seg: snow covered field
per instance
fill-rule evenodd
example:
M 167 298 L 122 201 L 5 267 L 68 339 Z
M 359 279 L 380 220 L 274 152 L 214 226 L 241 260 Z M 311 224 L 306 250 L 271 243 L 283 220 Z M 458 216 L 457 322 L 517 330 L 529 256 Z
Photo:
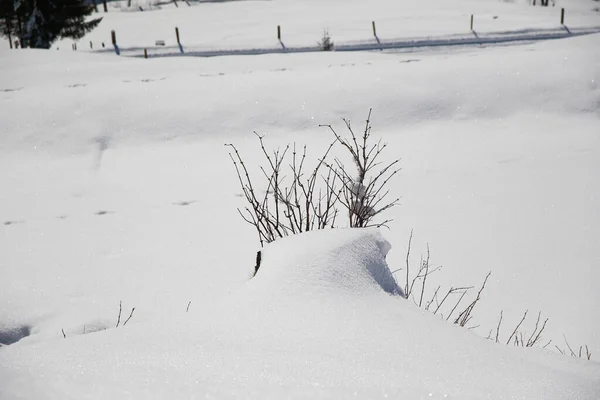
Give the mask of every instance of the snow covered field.
M 558 40 L 507 45 L 444 47 L 367 52 L 347 52 L 141 59 L 71 51 L 69 42 L 57 43 L 52 50 L 0 51 L 0 343 L 16 343 L 0 348 L 0 398 L 237 398 L 242 397 L 357 398 L 597 398 L 600 388 L 600 364 L 560 355 L 553 344 L 565 349 L 564 334 L 572 347 L 588 344 L 594 361 L 600 351 L 600 207 L 600 34 Z M 110 39 L 110 29 L 116 29 L 122 49 L 151 47 L 158 38 L 173 44 L 173 26 L 180 26 L 183 45 L 211 51 L 276 46 L 274 25 L 283 25 L 285 46 L 312 46 L 327 26 L 335 40 L 351 43 L 369 39 L 371 20 L 375 20 L 382 40 L 465 34 L 470 14 L 490 16 L 475 27 L 481 32 L 558 29 L 557 10 L 499 1 L 424 2 L 412 1 L 332 2 L 278 1 L 213 3 L 143 12 L 109 12 L 104 22 L 78 45 Z M 390 187 L 402 204 L 389 211 L 390 230 L 320 232 L 286 239 L 267 247 L 260 273 L 251 280 L 258 245 L 255 232 L 236 214 L 243 201 L 225 143 L 234 142 L 250 166 L 262 162 L 253 130 L 266 135 L 267 144 L 274 147 L 291 142 L 309 145 L 309 154 L 316 158 L 333 137 L 318 124 L 333 124 L 342 131 L 342 116 L 360 124 L 373 107 L 373 134 L 389 143 L 388 159 L 401 158 L 402 171 Z M 433 264 L 445 266 L 432 277 L 431 287 L 477 285 L 492 271 L 470 331 L 452 325 L 383 290 L 393 284 L 389 279 L 371 279 L 404 266 L 410 229 L 414 229 L 412 260 L 415 267 L 429 242 Z M 545 350 L 515 348 L 484 340 L 504 310 L 501 337 L 505 342 L 525 310 L 550 318 L 543 337 L 554 342 Z M 590 12 L 596 2 L 556 1 L 567 8 L 568 29 L 600 27 L 600 13 Z M 115 328 L 121 301 L 124 320 L 136 309 L 128 325 Z M 395 274 L 398 286 L 404 287 L 403 272 Z M 522 331 L 532 332 L 534 320 L 528 320 Z

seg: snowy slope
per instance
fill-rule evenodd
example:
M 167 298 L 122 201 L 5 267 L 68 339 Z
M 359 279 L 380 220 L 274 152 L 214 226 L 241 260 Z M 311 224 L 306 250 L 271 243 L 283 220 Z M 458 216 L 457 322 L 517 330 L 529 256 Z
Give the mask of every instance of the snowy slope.
M 1 392 L 4 397 L 47 398 L 140 398 L 267 397 L 336 398 L 343 397 L 376 398 L 398 397 L 421 398 L 593 399 L 600 389 L 599 364 L 566 358 L 541 350 L 522 350 L 496 345 L 474 336 L 466 330 L 454 327 L 412 306 L 401 297 L 387 294 L 386 286 L 394 285 L 384 259 L 389 245 L 375 230 L 337 230 L 305 234 L 276 242 L 265 249 L 264 261 L 256 277 L 234 293 L 223 304 L 155 322 L 25 346 L 16 345 L 0 353 L 3 382 Z
M 599 35 L 520 45 L 422 49 L 399 52 L 314 53 L 241 57 L 142 59 L 68 51 L 0 51 L 0 331 L 0 339 L 22 340 L 0 350 L 0 398 L 74 398 L 199 396 L 382 397 L 386 394 L 467 398 L 589 398 L 598 392 L 598 364 L 569 359 L 549 350 L 515 349 L 483 340 L 504 310 L 502 337 L 505 341 L 525 310 L 551 318 L 543 337 L 564 348 L 563 332 L 573 347 L 588 343 L 595 359 L 600 345 L 598 274 L 600 140 Z M 273 245 L 271 265 L 265 257 L 264 273 L 251 280 L 257 246 L 254 232 L 234 211 L 244 203 L 224 143 L 234 141 L 251 167 L 261 162 L 253 129 L 265 135 L 270 147 L 293 141 L 309 145 L 309 156 L 317 157 L 332 136 L 316 125 L 331 123 L 342 130 L 340 117 L 361 121 L 372 106 L 374 134 L 389 142 L 388 158 L 401 157 L 403 170 L 390 189 L 403 200 L 388 216 L 395 219 L 383 234 L 393 246 L 386 259 L 392 271 L 404 266 L 409 230 L 415 229 L 412 260 L 415 266 L 428 241 L 435 265 L 445 265 L 430 285 L 478 285 L 489 270 L 493 272 L 476 312 L 473 332 L 456 328 L 398 298 L 383 293 L 365 275 L 333 276 L 329 272 L 368 265 L 366 258 L 381 259 L 386 250 L 376 233 L 364 233 L 365 252 L 353 251 L 357 238 L 348 232 L 323 239 L 318 234 Z M 236 10 L 231 19 L 243 19 L 249 7 L 300 7 L 301 2 L 273 1 L 205 5 Z M 463 2 L 451 12 L 470 14 L 465 3 L 509 13 L 515 21 L 530 8 L 501 2 Z M 136 37 L 140 12 L 114 16 L 131 29 L 124 36 Z M 133 307 L 137 309 L 128 325 L 114 330 L 120 301 L 126 318 Z M 158 27 L 167 9 L 146 13 L 142 23 Z M 348 14 L 362 20 L 359 3 L 349 3 Z M 595 17 L 581 10 L 582 27 Z M 432 16 L 428 5 L 421 5 L 423 15 Z M 531 333 L 533 321 L 528 321 L 523 330 Z M 343 284 L 355 281 L 350 292 Z

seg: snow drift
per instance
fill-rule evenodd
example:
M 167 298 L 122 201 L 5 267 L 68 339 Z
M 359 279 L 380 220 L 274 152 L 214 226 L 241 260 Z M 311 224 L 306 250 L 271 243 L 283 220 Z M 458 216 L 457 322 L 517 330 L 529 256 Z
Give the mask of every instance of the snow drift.
M 600 144 L 597 132 L 600 103 L 598 35 L 517 46 L 488 46 L 403 52 L 337 52 L 241 57 L 138 59 L 80 52 L 93 40 L 95 50 L 116 28 L 121 46 L 154 47 L 154 39 L 174 39 L 173 25 L 179 25 L 185 47 L 219 48 L 280 45 L 275 38 L 275 25 L 282 24 L 285 46 L 313 45 L 327 25 L 337 43 L 370 39 L 372 19 L 383 39 L 467 34 L 469 16 L 475 13 L 477 36 L 501 31 L 557 29 L 560 7 L 528 7 L 496 1 L 377 1 L 314 1 L 319 13 L 303 1 L 219 2 L 200 7 L 137 13 L 107 13 L 101 27 L 81 41 L 78 53 L 58 41 L 54 51 L 0 49 L 0 310 L 0 359 L 0 399 L 209 398 L 324 398 L 596 399 L 600 389 L 599 364 L 554 354 L 549 350 L 512 348 L 483 340 L 503 309 L 507 326 L 526 309 L 547 312 L 551 322 L 544 335 L 560 346 L 563 332 L 572 344 L 588 344 L 594 353 L 599 345 L 598 295 L 599 181 Z M 403 197 L 402 206 L 390 211 L 390 232 L 384 232 L 394 247 L 385 258 L 391 270 L 404 266 L 409 229 L 434 246 L 435 261 L 449 267 L 438 275 L 442 284 L 475 284 L 489 269 L 495 273 L 476 314 L 479 336 L 421 310 L 399 296 L 383 261 L 387 248 L 377 232 L 342 230 L 296 236 L 267 246 L 259 275 L 250 280 L 256 248 L 252 230 L 233 211 L 242 204 L 223 142 L 236 142 L 247 155 L 256 145 L 252 130 L 269 135 L 270 143 L 305 142 L 312 151 L 328 144 L 316 124 L 363 118 L 368 107 L 375 109 L 377 133 L 402 157 L 403 174 L 390 190 Z M 589 12 L 592 1 L 579 1 L 588 11 L 576 13 L 567 8 L 568 29 L 597 25 L 600 14 Z M 115 328 L 120 300 L 126 313 L 135 305 L 135 314 L 128 326 Z M 258 165 L 260 157 L 248 157 L 248 165 Z
M 387 265 L 385 258 L 391 247 L 376 229 L 336 229 L 334 230 L 320 230 L 312 233 L 283 238 L 268 245 L 263 251 L 261 267 L 257 275 L 250 283 L 259 290 L 270 291 L 281 289 L 300 294 L 324 294 L 331 295 L 334 291 L 339 295 L 363 295 L 383 291 L 389 294 L 404 296 L 402 289 L 398 286 Z M 294 282 L 293 287 L 289 287 L 288 282 Z
M 150 323 L 139 323 L 89 334 L 35 343 L 22 342 L 0 349 L 0 398 L 77 398 L 262 398 L 370 398 L 551 399 L 594 399 L 600 389 L 600 367 L 597 363 L 573 359 L 540 349 L 521 349 L 491 343 L 425 312 L 404 300 L 385 263 L 385 256 L 390 247 L 376 229 L 339 229 L 306 233 L 280 240 L 266 247 L 263 265 L 256 276 L 222 302 L 196 306 L 196 311 Z

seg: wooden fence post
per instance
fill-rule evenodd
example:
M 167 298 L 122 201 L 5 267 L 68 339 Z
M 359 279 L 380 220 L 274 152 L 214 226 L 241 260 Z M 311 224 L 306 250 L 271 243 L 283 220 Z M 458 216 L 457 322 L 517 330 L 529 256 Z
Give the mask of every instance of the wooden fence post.
M 473 31 L 474 20 L 474 16 L 472 13 L 470 20 L 470 30 Z
M 93 49 L 93 45 L 92 41 L 88 42 L 90 43 L 90 49 Z
M 563 8 L 561 8 L 561 25 L 564 25 L 565 9 Z
M 281 29 L 279 24 L 277 27 L 277 36 L 278 40 L 281 40 Z
M 10 47 L 10 49 L 13 49 L 12 39 L 10 31 L 8 31 L 8 39 Z
M 114 49 L 117 55 L 120 55 L 120 50 L 117 44 L 116 34 L 115 30 L 112 30 L 111 33 L 111 38 Z
M 105 0 L 103 0 L 103 6 L 105 14 L 107 11 L 108 13 L 107 6 L 107 1 Z
M 148 57 L 147 53 L 147 49 L 144 49 L 144 58 L 147 59 Z
M 178 27 L 175 27 L 175 31 L 176 35 L 177 44 L 180 45 L 180 38 L 179 31 Z
M 372 21 L 372 26 L 373 34 L 376 38 L 377 37 L 376 28 L 376 26 L 375 21 Z

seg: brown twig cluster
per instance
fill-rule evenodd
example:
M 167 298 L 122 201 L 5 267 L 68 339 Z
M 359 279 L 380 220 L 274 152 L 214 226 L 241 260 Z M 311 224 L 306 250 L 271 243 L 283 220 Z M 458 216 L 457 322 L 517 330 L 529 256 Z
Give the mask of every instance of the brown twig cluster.
M 572 357 L 580 358 L 584 358 L 588 360 L 591 360 L 591 356 L 592 354 L 589 350 L 588 346 L 587 345 L 579 347 L 578 353 L 577 353 L 572 349 L 567 340 L 566 336 L 563 335 L 564 340 L 566 345 L 569 352 Z M 555 345 L 555 348 L 562 354 L 566 354 L 566 350 L 562 349 Z M 583 351 L 584 347 L 585 349 L 585 354 Z
M 475 298 L 462 310 L 460 307 L 464 299 L 475 286 L 469 286 L 451 287 L 442 295 L 445 292 L 440 292 L 441 284 L 436 288 L 428 301 L 423 301 L 426 299 L 425 295 L 428 290 L 428 277 L 432 274 L 440 270 L 442 266 L 432 266 L 430 262 L 431 255 L 429 245 L 427 245 L 427 253 L 425 259 L 422 255 L 416 273 L 411 272 L 410 260 L 413 235 L 411 230 L 406 257 L 405 275 L 406 281 L 404 289 L 405 297 L 412 300 L 416 306 L 422 307 L 436 315 L 440 315 L 443 318 L 448 321 L 453 319 L 453 323 L 457 324 L 461 326 L 466 326 L 473 318 L 473 311 L 481 296 L 491 272 L 486 277 Z M 402 270 L 400 269 L 393 271 L 393 274 Z M 473 330 L 477 326 L 473 326 L 468 328 Z
M 442 296 L 441 285 L 437 286 L 432 296 L 426 295 L 431 280 L 430 275 L 440 270 L 443 266 L 432 266 L 430 262 L 431 254 L 428 244 L 425 258 L 422 255 L 417 270 L 411 270 L 410 260 L 412 247 L 413 234 L 411 230 L 406 255 L 406 267 L 395 270 L 392 274 L 405 270 L 405 276 L 406 282 L 404 287 L 405 297 L 412 300 L 414 304 L 460 326 L 466 326 L 470 330 L 477 329 L 479 325 L 469 325 L 473 318 L 473 310 L 481 298 L 491 273 L 487 274 L 474 299 L 459 312 L 463 300 L 475 286 L 450 287 Z M 500 312 L 500 317 L 495 330 L 491 329 L 486 338 L 495 342 L 522 347 L 538 347 L 547 348 L 553 340 L 543 341 L 542 336 L 549 319 L 545 318 L 542 322 L 542 313 L 538 313 L 532 332 L 528 334 L 522 328 L 526 322 L 529 312 L 527 309 L 506 340 L 501 339 L 501 329 L 503 322 L 503 311 Z M 587 345 L 581 346 L 577 351 L 572 348 L 566 338 L 563 336 L 567 350 L 555 345 L 556 350 L 563 354 L 569 354 L 574 357 L 584 358 L 590 360 L 592 354 Z
M 549 319 L 547 317 L 540 326 L 541 316 L 541 312 L 539 312 L 532 333 L 528 336 L 519 330 L 527 318 L 528 310 L 526 310 L 518 323 L 512 331 L 505 343 L 507 345 L 512 344 L 521 347 L 533 347 L 541 343 L 542 335 Z M 503 322 L 503 311 L 501 311 L 499 321 L 496 328 L 495 339 L 492 339 L 492 329 L 486 338 L 490 340 L 495 340 L 496 344 L 501 342 L 500 337 L 501 326 Z M 553 341 L 550 340 L 540 347 L 546 348 Z
M 261 246 L 282 237 L 317 229 L 334 228 L 341 208 L 347 211 L 349 227 L 384 226 L 390 219 L 377 224 L 372 223 L 373 219 L 381 213 L 397 204 L 399 199 L 389 202 L 385 200 L 389 192 L 386 188 L 386 183 L 400 170 L 396 168 L 398 159 L 382 167 L 379 158 L 386 145 L 379 142 L 375 145 L 370 144 L 371 133 L 370 110 L 362 136 L 356 136 L 348 120 L 344 120 L 351 137 L 347 139 L 338 134 L 331 125 L 326 125 L 334 135 L 334 139 L 329 145 L 310 173 L 306 172 L 307 149 L 304 145 L 301 150 L 294 145 L 288 145 L 282 150 L 269 151 L 265 148 L 264 137 L 255 132 L 260 144 L 262 153 L 266 160 L 266 167 L 259 167 L 266 182 L 263 195 L 254 184 L 247 167 L 236 146 L 229 143 L 225 145 L 232 149 L 229 155 L 234 165 L 242 192 L 247 204 L 243 210 L 237 209 L 243 219 L 256 228 Z M 349 151 L 356 168 L 356 177 L 353 177 L 337 157 L 330 161 L 330 153 L 336 144 L 340 144 Z

